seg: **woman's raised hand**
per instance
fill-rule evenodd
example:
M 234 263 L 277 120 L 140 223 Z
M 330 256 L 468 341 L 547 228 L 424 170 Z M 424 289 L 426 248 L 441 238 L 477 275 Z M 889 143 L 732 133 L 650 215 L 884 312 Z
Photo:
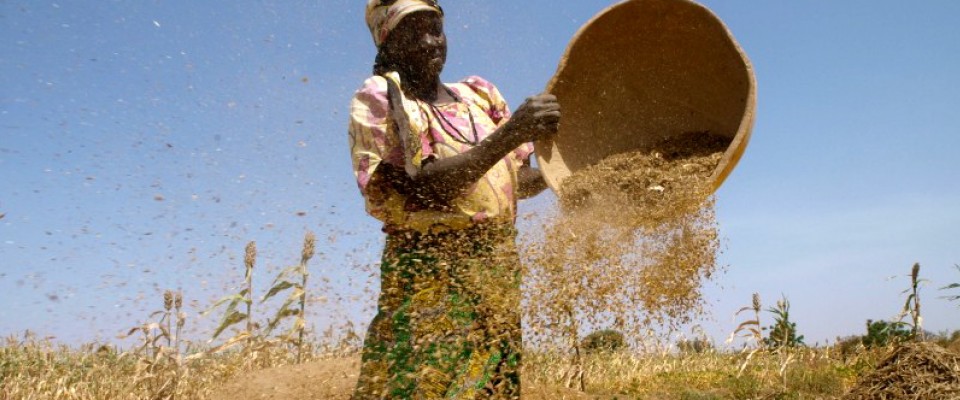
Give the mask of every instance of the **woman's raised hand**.
M 509 122 L 510 135 L 524 143 L 549 138 L 557 132 L 561 115 L 560 106 L 555 95 L 544 93 L 527 98 L 514 113 Z

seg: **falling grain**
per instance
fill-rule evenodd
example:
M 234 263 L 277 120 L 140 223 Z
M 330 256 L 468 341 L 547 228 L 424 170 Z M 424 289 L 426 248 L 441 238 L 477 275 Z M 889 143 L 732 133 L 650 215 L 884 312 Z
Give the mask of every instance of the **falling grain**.
M 525 317 L 534 334 L 534 339 L 557 343 L 557 338 L 574 341 L 581 327 L 613 327 L 636 339 L 653 327 L 677 327 L 702 311 L 701 283 L 715 272 L 719 238 L 715 216 L 711 177 L 729 141 L 709 134 L 691 134 L 656 146 L 651 150 L 616 154 L 575 174 L 563 182 L 559 198 L 561 213 L 544 227 L 544 237 L 527 241 L 528 257 L 525 286 Z

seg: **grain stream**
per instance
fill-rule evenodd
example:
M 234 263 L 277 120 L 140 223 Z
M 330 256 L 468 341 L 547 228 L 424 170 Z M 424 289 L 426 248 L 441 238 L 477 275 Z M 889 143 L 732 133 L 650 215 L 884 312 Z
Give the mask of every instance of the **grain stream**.
M 650 150 L 616 154 L 563 180 L 559 198 L 560 212 L 544 225 L 541 237 L 525 238 L 526 262 L 524 289 L 525 320 L 532 342 L 561 345 L 574 343 L 586 329 L 613 328 L 636 340 L 660 328 L 675 328 L 703 312 L 702 283 L 716 272 L 719 238 L 712 194 L 712 176 L 730 140 L 707 134 L 691 134 L 653 146 Z

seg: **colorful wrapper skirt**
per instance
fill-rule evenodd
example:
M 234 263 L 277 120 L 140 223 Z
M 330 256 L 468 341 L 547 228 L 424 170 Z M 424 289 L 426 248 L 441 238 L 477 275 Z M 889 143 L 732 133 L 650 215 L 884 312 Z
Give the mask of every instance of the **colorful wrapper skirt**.
M 520 265 L 515 243 L 516 232 L 513 227 L 480 225 L 468 229 L 432 234 L 405 232 L 388 234 L 381 267 L 381 291 L 378 303 L 378 311 L 371 324 L 364 342 L 360 376 L 352 399 L 518 399 L 520 395 L 521 330 L 519 313 L 520 287 Z

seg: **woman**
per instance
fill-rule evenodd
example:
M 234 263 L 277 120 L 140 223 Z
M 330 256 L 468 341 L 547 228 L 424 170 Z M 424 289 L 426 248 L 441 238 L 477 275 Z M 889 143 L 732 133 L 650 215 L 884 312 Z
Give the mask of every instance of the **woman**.
M 381 220 L 387 237 L 381 267 L 381 289 L 377 313 L 365 338 L 360 376 L 353 399 L 436 399 L 519 398 L 520 330 L 519 303 L 519 261 L 515 246 L 516 199 L 537 194 L 546 187 L 538 170 L 530 167 L 531 142 L 555 135 L 561 112 L 555 97 L 547 94 L 531 97 L 512 115 L 496 86 L 476 76 L 453 84 L 441 84 L 440 75 L 446 59 L 446 38 L 443 31 L 443 11 L 434 0 L 370 0 L 367 6 L 366 19 L 378 51 L 373 77 L 367 79 L 352 100 L 349 132 L 354 171 L 369 214 Z

